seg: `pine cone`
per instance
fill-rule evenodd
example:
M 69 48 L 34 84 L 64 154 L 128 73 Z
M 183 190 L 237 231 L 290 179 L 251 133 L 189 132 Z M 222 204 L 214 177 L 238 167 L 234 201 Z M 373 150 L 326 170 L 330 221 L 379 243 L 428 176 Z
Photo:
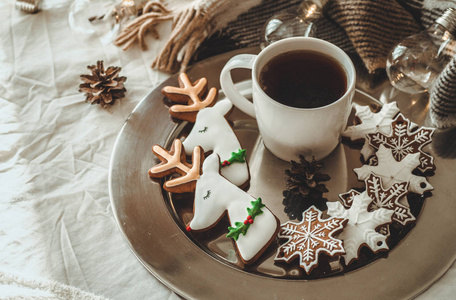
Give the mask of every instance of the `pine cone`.
M 85 102 L 92 104 L 99 104 L 104 108 L 115 103 L 115 100 L 125 97 L 126 90 L 123 83 L 126 81 L 127 77 L 118 77 L 119 72 L 121 71 L 121 67 L 109 67 L 105 70 L 103 65 L 103 61 L 97 61 L 97 65 L 88 66 L 87 68 L 92 71 L 92 75 L 81 75 L 80 77 L 84 83 L 80 84 L 79 91 L 85 93 L 86 98 Z
M 314 204 L 319 210 L 327 210 L 326 201 L 328 200 L 322 197 L 323 193 L 328 192 L 326 186 L 320 182 L 331 180 L 329 175 L 320 173 L 319 170 L 323 167 L 323 163 L 312 158 L 311 162 L 307 161 L 304 156 L 300 155 L 300 163 L 291 160 L 291 170 L 285 170 L 285 175 L 287 191 L 282 192 L 284 197 L 283 203 L 285 207 L 284 211 L 286 212 L 290 219 L 295 219 L 302 220 L 302 213 L 308 208 Z

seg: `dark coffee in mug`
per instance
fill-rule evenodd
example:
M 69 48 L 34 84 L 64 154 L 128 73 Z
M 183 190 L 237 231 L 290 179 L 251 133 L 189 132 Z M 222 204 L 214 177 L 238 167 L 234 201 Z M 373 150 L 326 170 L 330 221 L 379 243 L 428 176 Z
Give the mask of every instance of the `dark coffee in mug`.
M 298 108 L 315 108 L 325 106 L 336 101 L 344 95 L 347 89 L 347 78 L 345 70 L 336 60 L 329 56 L 318 52 L 307 50 L 294 50 L 279 55 L 273 58 L 264 65 L 259 75 L 259 84 L 263 91 L 270 97 L 276 101 L 285 105 Z

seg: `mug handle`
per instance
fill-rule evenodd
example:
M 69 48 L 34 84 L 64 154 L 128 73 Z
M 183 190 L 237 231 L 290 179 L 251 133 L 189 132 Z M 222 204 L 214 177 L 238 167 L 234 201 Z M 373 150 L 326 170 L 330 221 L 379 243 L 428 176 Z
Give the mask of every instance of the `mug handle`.
M 226 96 L 235 106 L 248 115 L 255 118 L 255 111 L 253 103 L 249 100 L 240 94 L 238 90 L 235 87 L 232 79 L 231 72 L 232 69 L 241 68 L 252 69 L 255 60 L 258 55 L 246 54 L 241 54 L 233 57 L 228 61 L 222 70 L 220 76 L 220 81 L 221 87 L 223 91 Z

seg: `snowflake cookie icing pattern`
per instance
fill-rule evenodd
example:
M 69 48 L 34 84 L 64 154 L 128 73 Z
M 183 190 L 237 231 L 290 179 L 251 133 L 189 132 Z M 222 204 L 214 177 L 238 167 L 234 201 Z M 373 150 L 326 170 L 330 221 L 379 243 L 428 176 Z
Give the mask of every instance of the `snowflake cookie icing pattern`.
M 341 203 L 346 209 L 350 208 L 353 202 L 354 197 L 361 194 L 362 193 L 356 190 L 352 189 L 348 191 L 349 192 L 339 194 L 339 199 Z M 377 228 L 376 227 L 376 231 L 388 237 L 390 236 L 389 224 L 387 225 L 383 225 Z
M 318 258 L 320 253 L 325 253 L 331 256 L 340 255 L 345 253 L 343 246 L 341 241 L 332 236 L 341 231 L 348 220 L 344 218 L 333 217 L 323 220 L 321 218 L 321 212 L 315 206 L 311 206 L 310 208 L 303 212 L 303 219 L 299 224 L 291 221 L 282 224 L 278 235 L 279 237 L 288 239 L 284 244 L 279 247 L 275 260 L 279 261 L 282 260 L 288 263 L 298 257 L 300 266 L 309 274 L 318 264 Z
M 420 153 L 419 159 L 420 163 L 418 169 L 423 172 L 427 170 L 435 170 L 434 159 L 431 155 L 423 152 L 422 148 L 433 140 L 431 139 L 435 129 L 431 128 L 421 127 L 411 132 L 411 128 L 410 121 L 401 114 L 400 113 L 392 123 L 392 133 L 388 135 L 382 132 L 366 134 L 370 145 L 377 149 L 383 144 L 386 148 L 392 149 L 392 154 L 397 161 L 400 161 L 409 154 Z
M 361 124 L 350 126 L 349 125 L 342 135 L 349 138 L 353 141 L 366 139 L 366 134 L 370 133 L 381 132 L 387 134 L 391 134 L 391 123 L 393 119 L 399 112 L 396 102 L 392 102 L 384 105 L 379 113 L 374 113 L 372 112 L 369 106 L 354 105 L 356 112 L 356 116 L 361 120 Z M 374 154 L 374 150 L 365 140 L 361 153 L 366 161 L 370 156 Z
M 404 225 L 417 219 L 411 214 L 410 208 L 399 203 L 399 200 L 407 194 L 408 186 L 408 182 L 395 183 L 390 188 L 386 189 L 382 186 L 381 178 L 372 173 L 366 180 L 366 191 L 368 195 L 372 200 L 371 204 L 368 207 L 368 211 L 373 211 L 382 208 L 390 209 L 394 211 L 393 220 L 394 221 L 402 225 Z
M 354 197 L 352 205 L 348 210 L 344 208 L 342 204 L 338 202 L 328 202 L 328 215 L 335 217 L 346 218 L 349 220 L 343 231 L 337 238 L 343 240 L 344 246 L 346 253 L 344 256 L 346 266 L 358 258 L 360 247 L 367 246 L 375 253 L 382 250 L 390 250 L 386 242 L 387 237 L 375 231 L 377 227 L 390 223 L 394 211 L 382 208 L 371 212 L 368 211 L 368 207 L 372 200 L 365 191 L 361 194 Z
M 419 153 L 411 154 L 408 155 L 399 162 L 394 159 L 391 149 L 387 149 L 384 145 L 380 145 L 376 154 L 378 159 L 378 165 L 374 166 L 364 165 L 359 168 L 355 168 L 354 171 L 357 175 L 359 180 L 366 180 L 372 172 L 381 177 L 383 185 L 387 188 L 398 182 L 409 182 L 409 191 L 416 193 L 421 194 L 434 188 L 428 183 L 425 177 L 417 176 L 412 174 L 412 171 L 420 164 L 419 159 Z

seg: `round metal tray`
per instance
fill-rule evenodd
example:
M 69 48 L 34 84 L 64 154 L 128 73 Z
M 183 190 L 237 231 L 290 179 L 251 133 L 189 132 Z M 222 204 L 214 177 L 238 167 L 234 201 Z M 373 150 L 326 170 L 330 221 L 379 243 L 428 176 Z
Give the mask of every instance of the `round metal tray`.
M 109 181 L 111 202 L 117 222 L 131 249 L 146 268 L 166 285 L 185 298 L 204 299 L 220 299 L 245 298 L 255 294 L 255 298 L 268 299 L 334 298 L 343 299 L 363 298 L 378 299 L 406 299 L 417 295 L 443 274 L 456 258 L 456 241 L 452 238 L 456 232 L 456 226 L 452 219 L 456 203 L 452 198 L 455 161 L 445 148 L 445 142 L 434 141 L 426 150 L 435 156 L 436 174 L 428 179 L 435 189 L 430 198 L 418 200 L 424 203 L 416 225 L 385 257 L 372 260 L 366 266 L 328 275 L 306 276 L 296 264 L 274 264 L 273 257 L 278 246 L 275 241 L 256 263 L 245 267 L 236 256 L 232 242 L 224 237 L 226 229 L 226 220 L 208 232 L 192 235 L 186 233 L 184 224 L 192 218 L 192 194 L 171 195 L 163 191 L 159 182 L 152 181 L 147 174 L 148 169 L 159 162 L 151 152 L 152 145 L 157 144 L 168 147 L 174 138 L 185 136 L 191 125 L 174 121 L 170 118 L 161 89 L 167 85 L 177 85 L 177 75 L 171 77 L 140 102 L 126 122 L 117 139 L 112 156 Z M 247 193 L 261 198 L 283 223 L 289 219 L 283 211 L 282 192 L 285 188 L 283 170 L 289 168 L 289 164 L 274 157 L 262 144 L 255 121 L 236 109 L 229 118 L 241 143 L 249 151 L 248 160 L 252 179 Z M 361 166 L 359 150 L 341 143 L 331 155 L 324 160 L 326 173 L 332 178 L 326 185 L 330 191 L 324 197 L 336 202 L 338 194 L 348 191 L 351 187 L 362 187 L 364 183 L 358 181 L 352 169 Z M 219 73 L 224 64 L 234 53 L 228 53 L 196 64 L 188 73 L 192 80 L 207 76 L 210 86 L 218 87 Z M 381 105 L 378 101 L 357 89 L 355 103 Z M 399 105 L 403 114 L 413 113 L 416 106 Z M 247 78 L 247 72 L 238 72 L 233 75 L 238 81 Z M 244 83 L 238 87 L 244 93 L 249 94 L 248 84 Z M 446 141 L 439 136 L 445 133 L 436 133 L 435 138 Z

